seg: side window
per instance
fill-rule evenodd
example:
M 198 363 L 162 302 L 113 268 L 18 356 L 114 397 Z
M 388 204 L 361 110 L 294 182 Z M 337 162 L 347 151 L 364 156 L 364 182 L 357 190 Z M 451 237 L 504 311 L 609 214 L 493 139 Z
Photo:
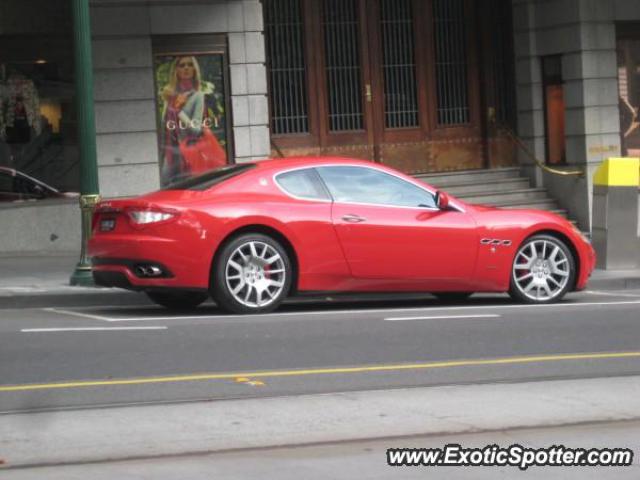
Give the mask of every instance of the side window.
M 330 200 L 317 175 L 312 169 L 306 169 L 302 170 L 297 170 L 280 174 L 276 176 L 276 181 L 280 186 L 284 190 L 292 196 L 316 200 Z
M 3 173 L 0 173 L 0 192 L 7 193 L 13 193 L 14 189 L 14 177 Z
M 408 182 L 394 176 L 370 168 L 345 166 L 338 166 L 334 167 L 320 167 L 318 170 L 335 201 L 340 202 L 362 203 L 394 206 L 436 208 L 434 196 L 430 193 Z
M 14 190 L 19 193 L 27 195 L 31 195 L 38 196 L 38 190 L 35 184 L 24 178 L 17 176 L 15 179 Z

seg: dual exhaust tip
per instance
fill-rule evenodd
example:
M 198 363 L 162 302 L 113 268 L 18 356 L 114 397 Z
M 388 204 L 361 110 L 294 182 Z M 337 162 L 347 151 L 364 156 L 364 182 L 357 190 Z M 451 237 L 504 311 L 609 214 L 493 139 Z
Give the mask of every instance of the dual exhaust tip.
M 155 265 L 137 265 L 134 269 L 136 276 L 143 278 L 156 278 L 164 276 L 165 272 L 159 267 Z

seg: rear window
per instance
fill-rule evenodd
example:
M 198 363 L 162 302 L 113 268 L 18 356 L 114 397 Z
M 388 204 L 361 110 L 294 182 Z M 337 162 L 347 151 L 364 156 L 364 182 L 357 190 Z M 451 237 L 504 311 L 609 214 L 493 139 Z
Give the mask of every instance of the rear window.
M 330 200 L 329 196 L 322 185 L 317 173 L 311 169 L 300 170 L 282 173 L 277 176 L 276 180 L 280 187 L 294 197 L 316 200 Z
M 210 171 L 198 176 L 189 178 L 172 183 L 164 187 L 163 190 L 198 190 L 203 191 L 208 189 L 229 179 L 239 175 L 244 172 L 256 167 L 255 163 L 246 163 L 242 164 L 229 165 Z

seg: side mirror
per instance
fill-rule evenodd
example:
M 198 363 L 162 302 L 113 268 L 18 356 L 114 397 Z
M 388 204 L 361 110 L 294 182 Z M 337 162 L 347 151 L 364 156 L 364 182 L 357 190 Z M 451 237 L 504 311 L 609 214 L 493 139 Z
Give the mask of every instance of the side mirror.
M 42 199 L 46 197 L 46 193 L 45 189 L 41 186 L 36 184 L 35 186 L 34 184 L 33 190 L 34 194 L 37 198 Z
M 437 207 L 441 210 L 447 210 L 449 205 L 449 198 L 447 194 L 445 192 L 441 191 L 437 191 L 436 194 L 435 199 Z

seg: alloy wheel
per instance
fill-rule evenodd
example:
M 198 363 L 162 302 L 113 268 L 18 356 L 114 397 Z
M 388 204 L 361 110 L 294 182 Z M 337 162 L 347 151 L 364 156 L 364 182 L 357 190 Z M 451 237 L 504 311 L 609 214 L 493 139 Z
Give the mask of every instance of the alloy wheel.
M 274 247 L 262 241 L 252 240 L 242 244 L 233 251 L 227 260 L 224 271 L 226 284 L 229 292 L 236 301 L 249 308 L 262 308 L 268 306 L 280 297 L 285 286 L 287 273 L 284 260 Z
M 515 288 L 527 299 L 534 302 L 548 302 L 560 296 L 565 291 L 572 274 L 572 263 L 565 248 L 557 241 L 551 238 L 534 238 L 524 244 L 517 252 L 513 265 L 512 276 Z

